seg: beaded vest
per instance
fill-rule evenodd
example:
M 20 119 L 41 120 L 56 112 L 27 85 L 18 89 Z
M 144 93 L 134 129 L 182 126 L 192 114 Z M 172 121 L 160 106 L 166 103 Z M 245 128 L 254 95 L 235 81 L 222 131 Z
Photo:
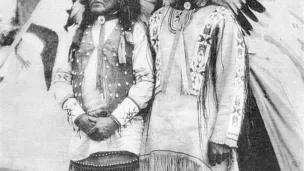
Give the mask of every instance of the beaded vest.
M 119 62 L 119 56 L 118 52 L 120 40 L 125 36 L 125 32 L 119 24 L 117 25 L 111 34 L 108 39 L 103 42 L 99 42 L 97 49 L 97 54 L 100 62 L 98 62 L 98 72 L 97 85 L 100 85 L 101 92 L 106 100 L 107 106 L 105 110 L 111 113 L 128 95 L 129 90 L 135 82 L 132 65 L 133 45 L 129 42 L 126 41 L 125 46 L 125 62 Z M 84 31 L 78 30 L 79 37 L 78 42 L 74 42 L 79 46 L 72 48 L 71 60 L 72 68 L 72 80 L 73 90 L 75 97 L 83 109 L 87 112 L 87 110 L 83 104 L 82 91 L 82 85 L 84 76 L 84 72 L 87 66 L 89 60 L 96 47 L 93 45 L 92 32 L 92 27 L 88 26 Z

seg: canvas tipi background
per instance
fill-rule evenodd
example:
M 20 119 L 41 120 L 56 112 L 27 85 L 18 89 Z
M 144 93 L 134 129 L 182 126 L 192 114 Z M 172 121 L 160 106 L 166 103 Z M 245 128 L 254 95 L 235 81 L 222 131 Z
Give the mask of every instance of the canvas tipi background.
M 41 58 L 41 52 L 46 43 L 40 39 L 34 33 L 26 33 L 23 37 L 23 39 L 19 46 L 19 52 L 25 60 L 31 63 L 30 67 L 24 68 L 14 55 L 10 56 L 3 67 L 4 68 L 0 68 L 0 73 L 4 76 L 4 80 L 0 84 L 0 171 L 6 168 L 10 170 L 31 171 L 42 171 L 67 170 L 69 161 L 68 156 L 69 139 L 72 130 L 66 121 L 66 115 L 54 100 L 51 93 L 47 91 L 44 74 L 44 67 Z M 291 56 L 296 62 L 289 62 L 290 66 L 303 67 L 304 37 L 304 25 L 303 2 L 294 0 L 269 1 L 261 0 L 260 2 L 267 7 L 267 15 L 263 14 L 259 16 L 261 22 L 258 24 L 254 24 L 256 31 L 252 37 L 248 38 L 249 46 L 249 53 L 259 56 L 268 56 L 278 62 L 274 68 L 282 78 L 280 83 L 286 87 L 287 96 L 292 98 L 294 107 L 298 112 L 303 110 L 303 104 L 304 98 L 301 94 L 303 87 L 301 81 L 297 81 L 301 76 L 297 70 L 295 75 L 286 75 L 288 69 L 282 59 L 289 59 Z M 33 17 L 33 23 L 50 29 L 56 32 L 60 43 L 66 34 L 63 27 L 67 18 L 66 9 L 70 8 L 71 0 L 41 0 L 39 7 Z M 21 15 L 20 22 L 23 23 L 29 18 L 31 10 L 37 1 L 20 0 L 21 4 L 33 2 L 30 6 L 25 5 L 25 12 Z M 303 123 L 304 117 L 296 116 Z M 0 0 L 1 5 L 8 0 Z M 299 149 L 303 153 L 303 149 Z M 294 80 L 287 79 L 294 78 Z
M 34 33 L 29 32 L 24 34 L 18 48 L 18 53 L 25 60 L 31 64 L 28 68 L 24 67 L 13 54 L 8 59 L 0 72 L 2 72 L 4 79 L 0 84 L 0 166 L 0 170 L 40 171 L 44 170 L 48 171 L 61 170 L 67 170 L 69 162 L 68 151 L 69 143 L 69 139 L 72 130 L 66 121 L 66 114 L 62 111 L 50 92 L 47 91 L 44 74 L 44 67 L 41 54 L 46 42 L 42 40 Z M 59 35 L 64 32 L 63 27 L 67 18 L 66 9 L 70 8 L 71 2 L 67 0 L 41 0 L 39 7 L 36 11 L 32 19 L 33 23 L 50 29 L 54 31 Z M 26 1 L 22 1 L 25 10 L 20 19 L 23 24 L 29 17 L 30 12 L 33 8 L 35 4 L 31 4 L 32 1 Z
M 45 49 L 51 48 L 55 45 L 50 42 L 51 47 L 47 44 L 48 32 L 44 33 L 46 35 L 39 36 L 41 29 L 36 30 L 32 29 L 33 25 L 45 28 L 56 33 L 58 40 L 58 46 L 71 38 L 74 32 L 66 32 L 63 28 L 68 17 L 66 12 L 71 6 L 71 0 L 40 0 L 39 4 L 37 0 L 18 0 L 19 16 L 18 20 L 21 25 L 25 23 L 29 20 L 33 23 L 27 32 L 23 35 L 17 51 L 28 66 L 21 63 L 14 53 L 5 60 L 4 53 L 0 53 L 0 64 L 5 63 L 0 69 L 0 77 L 4 78 L 0 84 L 0 171 L 11 171 L 15 170 L 26 171 L 42 171 L 67 170 L 69 162 L 68 152 L 69 150 L 69 142 L 72 130 L 71 126 L 67 122 L 66 113 L 61 110 L 57 102 L 55 101 L 51 91 L 47 91 L 48 80 L 45 76 L 45 69 L 47 62 L 55 62 L 53 61 L 44 61 Z M 6 5 L 13 8 L 17 0 L 9 1 L 1 0 L 1 5 Z M 64 50 L 59 52 L 55 49 L 57 55 L 68 53 Z M 152 10 L 150 5 L 145 10 L 145 12 Z M 36 6 L 36 10 L 32 11 Z

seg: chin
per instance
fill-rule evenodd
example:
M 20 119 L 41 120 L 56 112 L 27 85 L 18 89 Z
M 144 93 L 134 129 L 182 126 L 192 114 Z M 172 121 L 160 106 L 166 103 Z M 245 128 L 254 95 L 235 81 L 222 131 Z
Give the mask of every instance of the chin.
M 101 7 L 93 7 L 95 8 L 91 8 L 91 12 L 95 14 L 100 14 L 105 12 L 105 8 Z

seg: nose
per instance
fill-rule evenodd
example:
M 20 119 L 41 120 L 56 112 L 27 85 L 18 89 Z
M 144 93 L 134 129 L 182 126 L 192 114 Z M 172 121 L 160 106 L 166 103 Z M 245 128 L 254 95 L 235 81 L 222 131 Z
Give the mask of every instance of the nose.
M 91 0 L 91 2 L 96 2 L 103 3 L 107 1 L 102 0 Z
M 90 4 L 95 3 L 101 3 L 101 0 L 90 0 L 89 2 Z
M 104 3 L 104 1 L 102 0 L 91 0 L 89 4 L 91 5 L 95 3 L 105 4 Z

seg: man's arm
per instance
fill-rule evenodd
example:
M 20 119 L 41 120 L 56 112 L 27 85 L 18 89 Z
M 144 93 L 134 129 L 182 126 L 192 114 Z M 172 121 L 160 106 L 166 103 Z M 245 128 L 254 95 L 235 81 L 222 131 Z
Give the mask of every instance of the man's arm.
M 106 117 L 101 119 L 91 117 L 88 119 L 96 125 L 88 132 L 88 134 L 92 140 L 101 141 L 109 137 L 114 134 L 117 129 L 122 126 L 129 122 L 132 118 L 138 114 L 140 110 L 146 107 L 150 99 L 151 99 L 154 86 L 153 71 L 152 62 L 152 58 L 144 26 L 140 23 L 136 23 L 134 27 L 133 36 L 134 49 L 133 54 L 132 63 L 133 61 L 133 71 L 135 75 L 136 79 L 136 83 L 130 88 L 128 95 L 116 109 L 111 113 L 110 117 Z
M 219 31 L 216 70 L 217 75 L 216 82 L 216 92 L 218 103 L 218 108 L 214 130 L 209 142 L 224 145 L 231 147 L 237 147 L 237 142 L 242 123 L 243 116 L 245 109 L 246 94 L 248 78 L 246 74 L 248 70 L 246 55 L 246 47 L 241 29 L 233 18 L 227 16 L 219 23 Z
M 54 68 L 54 70 L 52 82 L 52 88 L 51 88 L 54 94 L 55 99 L 57 100 L 62 108 L 62 109 L 67 111 L 69 123 L 74 126 L 75 119 L 80 115 L 84 113 L 85 113 L 77 101 L 74 97 L 72 86 L 72 81 L 71 66 L 69 60 L 69 52 L 70 46 L 72 42 L 73 37 L 77 28 L 75 27 L 74 29 L 70 29 L 69 32 L 64 31 L 60 32 L 59 39 L 59 43 L 57 56 Z
M 130 88 L 128 95 L 112 114 L 112 118 L 120 125 L 124 125 L 132 119 L 142 109 L 146 107 L 149 101 L 152 97 L 153 87 L 154 89 L 153 68 L 153 63 L 149 44 L 144 25 L 141 23 L 136 23 L 134 27 L 133 36 L 134 47 L 133 56 L 133 71 L 135 75 L 136 79 L 136 83 Z

